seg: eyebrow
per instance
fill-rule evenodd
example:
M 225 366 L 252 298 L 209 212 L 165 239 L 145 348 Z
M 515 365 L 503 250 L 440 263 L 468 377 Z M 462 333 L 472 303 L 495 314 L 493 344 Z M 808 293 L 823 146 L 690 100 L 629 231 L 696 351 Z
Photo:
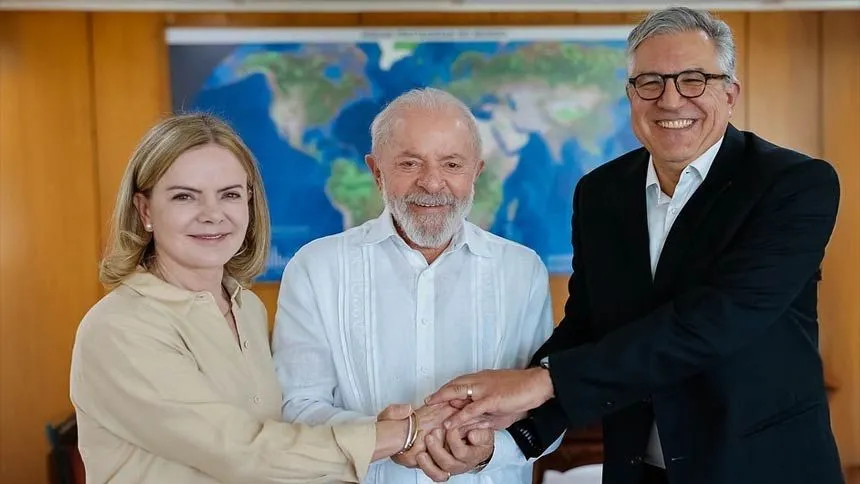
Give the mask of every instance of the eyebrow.
M 654 71 L 644 71 L 636 75 L 654 75 L 675 74 L 679 74 L 682 72 L 689 72 L 693 71 L 703 73 L 707 73 L 707 69 L 701 68 L 703 67 L 694 66 L 692 67 L 686 68 L 680 71 L 669 73 L 665 73 Z M 635 75 L 631 77 L 636 77 Z
M 190 191 L 196 193 L 202 193 L 201 190 L 185 186 L 174 185 L 167 188 L 168 191 L 175 190 L 181 190 Z M 234 189 L 242 188 L 242 184 L 236 184 L 218 190 L 218 193 Z
M 414 152 L 407 150 L 401 152 L 396 156 L 399 158 L 406 157 L 413 158 L 417 158 L 421 159 L 423 157 L 422 156 Z
M 422 155 L 406 150 L 408 151 L 404 151 L 397 155 L 397 158 L 414 158 L 423 159 Z M 462 160 L 467 159 L 459 153 L 454 153 L 452 154 L 446 155 L 441 158 L 441 161 L 446 161 L 454 159 Z

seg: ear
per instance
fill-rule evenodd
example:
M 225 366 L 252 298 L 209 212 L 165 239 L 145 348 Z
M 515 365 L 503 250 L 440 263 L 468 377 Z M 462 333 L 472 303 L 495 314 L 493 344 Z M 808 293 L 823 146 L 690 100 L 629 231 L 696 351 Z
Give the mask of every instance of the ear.
M 149 200 L 144 194 L 137 192 L 133 198 L 133 202 L 140 218 L 141 223 L 144 227 L 151 223 L 150 206 Z
M 377 187 L 382 188 L 381 183 L 381 175 L 377 161 L 372 155 L 366 155 L 364 159 L 367 166 L 373 177 Z
M 478 160 L 478 165 L 475 178 L 476 180 L 480 176 L 483 171 L 485 167 L 485 162 L 482 158 Z
M 739 81 L 732 81 L 726 88 L 727 99 L 731 112 L 735 106 L 740 96 L 741 86 Z

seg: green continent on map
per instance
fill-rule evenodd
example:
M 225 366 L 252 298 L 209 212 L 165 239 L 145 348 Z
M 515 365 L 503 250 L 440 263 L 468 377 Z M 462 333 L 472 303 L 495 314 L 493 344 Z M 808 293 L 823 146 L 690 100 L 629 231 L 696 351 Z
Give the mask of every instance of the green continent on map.
M 471 51 L 461 52 L 446 69 L 451 75 L 430 74 L 427 84 L 446 90 L 483 114 L 477 121 L 484 144 L 481 155 L 486 167 L 475 183 L 475 197 L 469 220 L 486 230 L 493 226 L 497 218 L 514 219 L 520 203 L 514 199 L 503 208 L 505 182 L 520 163 L 520 150 L 536 136 L 545 143 L 552 161 L 561 164 L 563 146 L 575 138 L 580 148 L 602 160 L 606 133 L 613 129 L 616 106 L 625 96 L 623 78 L 625 50 L 601 45 L 577 45 L 561 42 L 523 43 L 493 54 Z M 371 93 L 366 54 L 355 44 L 311 44 L 294 51 L 252 53 L 240 61 L 236 73 L 245 76 L 258 72 L 265 76 L 273 95 L 268 114 L 283 140 L 331 170 L 325 182 L 325 192 L 332 205 L 343 215 L 343 229 L 359 225 L 378 216 L 383 209 L 383 202 L 373 178 L 362 166 L 361 153 L 332 155 L 329 142 L 334 121 L 351 102 Z M 420 43 L 399 40 L 380 42 L 379 67 L 386 71 L 401 59 L 414 55 Z M 426 69 L 425 57 L 418 57 L 415 69 Z M 363 126 L 344 126 L 340 130 L 367 129 Z M 314 128 L 314 136 L 306 136 Z M 316 144 L 323 139 L 327 144 Z
M 345 56 L 344 51 L 332 51 L 324 49 L 305 49 L 298 53 L 267 52 L 249 55 L 241 64 L 238 72 L 244 75 L 259 72 L 266 76 L 275 96 L 270 109 L 270 115 L 283 136 L 294 146 L 311 153 L 314 146 L 303 146 L 303 136 L 308 127 L 325 125 L 336 116 L 350 98 L 354 98 L 362 89 L 367 87 L 367 81 L 361 71 L 365 61 L 363 53 L 359 49 L 351 48 L 345 52 L 351 55 L 353 61 L 340 68 L 340 75 L 335 78 L 326 74 L 327 70 L 339 63 L 336 55 Z
M 340 210 L 344 217 L 344 228 L 354 227 L 378 216 L 383 211 L 383 202 L 372 176 L 369 172 L 360 169 L 356 163 L 347 159 L 341 158 L 334 161 L 331 168 L 331 174 L 327 181 L 325 189 L 328 197 L 336 208 Z
M 557 160 L 563 143 L 573 135 L 579 140 L 582 147 L 592 153 L 600 152 L 599 138 L 614 125 L 612 105 L 625 93 L 618 86 L 618 66 L 624 63 L 624 51 L 601 46 L 585 46 L 560 43 L 537 43 L 523 46 L 515 50 L 490 56 L 475 52 L 466 52 L 456 59 L 451 68 L 454 80 L 436 85 L 448 91 L 470 105 L 478 105 L 489 93 L 501 99 L 500 105 L 493 109 L 494 121 L 503 124 L 514 123 L 521 131 L 541 133 Z
M 236 45 L 184 46 L 171 55 L 176 106 L 218 113 L 241 134 L 260 163 L 271 211 L 272 249 L 262 281 L 278 281 L 288 260 L 309 241 L 356 227 L 376 218 L 384 209 L 383 198 L 363 159 L 372 148 L 370 125 L 383 107 L 409 88 L 432 87 L 447 91 L 462 101 L 474 113 L 483 169 L 474 184 L 474 197 L 467 220 L 482 228 L 535 250 L 551 273 L 570 273 L 570 199 L 580 178 L 615 157 L 641 146 L 631 129 L 627 85 L 626 33 L 619 29 L 582 30 L 575 27 L 554 32 L 541 30 L 536 37 L 521 29 L 424 28 L 311 30 L 284 31 L 283 40 L 237 41 Z
M 503 181 L 498 175 L 494 167 L 487 163 L 484 170 L 479 176 L 475 184 L 475 195 L 472 209 L 468 217 L 471 222 L 486 229 L 492 225 L 503 199 L 503 189 L 502 185 Z
M 481 95 L 507 85 L 533 80 L 552 87 L 560 85 L 577 86 L 600 85 L 610 85 L 614 84 L 618 63 L 624 59 L 624 53 L 616 49 L 600 46 L 590 47 L 560 43 L 534 43 L 510 52 L 488 56 L 475 52 L 465 52 L 452 64 L 452 74 L 457 80 L 448 85 L 449 90 L 466 102 L 477 102 Z

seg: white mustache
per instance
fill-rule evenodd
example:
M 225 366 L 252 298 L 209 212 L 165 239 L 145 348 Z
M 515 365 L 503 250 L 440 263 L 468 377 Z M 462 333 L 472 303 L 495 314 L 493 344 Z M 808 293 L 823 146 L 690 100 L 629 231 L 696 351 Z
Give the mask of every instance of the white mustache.
M 437 206 L 454 205 L 458 200 L 453 195 L 439 194 L 434 195 L 430 194 L 413 193 L 404 197 L 403 201 L 407 203 L 430 206 Z
M 450 194 L 434 194 L 415 192 L 399 198 L 389 197 L 383 180 L 381 188 L 383 200 L 397 223 L 410 241 L 422 247 L 437 248 L 449 242 L 460 226 L 464 218 L 470 211 L 474 194 L 474 188 L 466 199 L 459 199 Z M 424 214 L 414 217 L 408 207 L 409 203 L 430 206 L 448 206 L 452 208 L 445 214 Z

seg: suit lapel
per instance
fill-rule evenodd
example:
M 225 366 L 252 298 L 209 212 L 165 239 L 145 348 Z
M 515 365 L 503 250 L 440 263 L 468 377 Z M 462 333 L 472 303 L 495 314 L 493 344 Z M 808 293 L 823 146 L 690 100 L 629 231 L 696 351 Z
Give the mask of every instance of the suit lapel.
M 628 259 L 629 275 L 636 286 L 641 287 L 642 293 L 650 295 L 652 287 L 648 226 L 647 221 L 645 184 L 649 154 L 643 149 L 641 153 L 632 160 L 629 167 L 624 172 L 617 186 L 617 191 L 614 197 L 617 209 L 615 214 L 618 220 L 622 238 L 621 243 L 625 249 L 622 255 Z
M 697 234 L 697 230 L 704 221 L 714 205 L 732 184 L 732 177 L 742 158 L 744 147 L 743 135 L 733 127 L 729 125 L 720 148 L 705 179 L 685 205 L 675 221 L 664 243 L 654 277 L 655 290 L 660 293 L 666 284 L 670 284 L 677 272 L 683 265 L 685 257 Z

